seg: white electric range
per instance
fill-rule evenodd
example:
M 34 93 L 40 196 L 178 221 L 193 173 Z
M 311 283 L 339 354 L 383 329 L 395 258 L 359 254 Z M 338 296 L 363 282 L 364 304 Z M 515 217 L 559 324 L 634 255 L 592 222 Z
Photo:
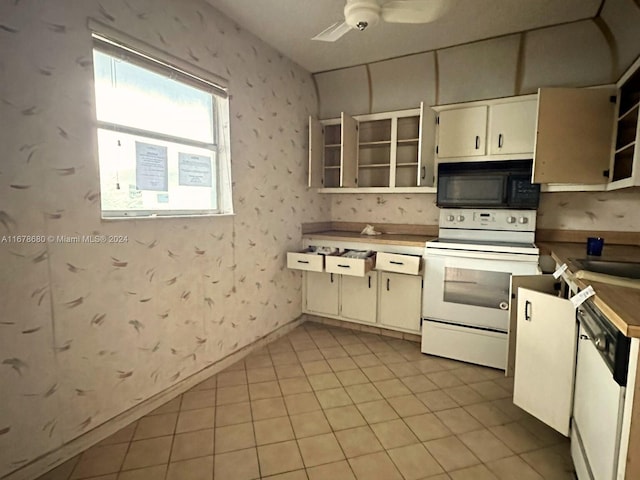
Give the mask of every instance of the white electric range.
M 506 369 L 507 357 L 507 343 L 511 289 L 511 275 L 530 275 L 539 273 L 539 251 L 534 242 L 536 219 L 536 210 L 484 209 L 440 209 L 439 238 L 426 243 L 424 255 L 425 262 L 422 313 L 423 320 L 422 341 L 422 352 L 502 369 Z

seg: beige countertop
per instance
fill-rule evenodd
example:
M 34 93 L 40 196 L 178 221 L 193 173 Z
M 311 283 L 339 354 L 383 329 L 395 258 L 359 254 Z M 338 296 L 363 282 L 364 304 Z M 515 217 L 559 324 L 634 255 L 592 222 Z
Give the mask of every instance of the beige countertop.
M 373 236 L 363 235 L 357 232 L 341 231 L 323 231 L 325 232 L 309 233 L 304 234 L 304 239 L 316 239 L 342 241 L 357 241 L 366 243 L 392 245 L 412 246 L 423 247 L 427 241 L 435 239 L 435 237 L 431 236 L 400 234 L 385 234 Z
M 591 280 L 575 278 L 575 282 L 581 288 L 591 285 L 596 294 L 593 300 L 595 304 L 625 336 L 640 338 L 640 289 L 612 285 Z M 571 276 L 581 269 L 570 261 L 572 258 L 586 258 L 586 247 L 584 243 L 550 243 L 537 243 L 542 253 L 550 254 L 558 264 L 566 263 Z M 615 261 L 640 261 L 640 246 L 614 245 L 605 245 L 602 256 L 596 259 Z

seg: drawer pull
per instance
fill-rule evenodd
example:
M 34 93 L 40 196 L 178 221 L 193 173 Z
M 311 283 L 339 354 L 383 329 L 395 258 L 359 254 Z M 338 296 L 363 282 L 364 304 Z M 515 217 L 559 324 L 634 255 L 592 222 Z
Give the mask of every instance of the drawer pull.
M 297 260 L 297 263 L 304 264 L 309 264 L 309 261 L 301 260 Z
M 352 268 L 350 267 L 352 266 L 343 264 L 339 264 L 336 266 L 343 268 Z
M 404 265 L 404 263 L 403 262 L 393 261 L 389 261 L 390 264 L 397 265 Z

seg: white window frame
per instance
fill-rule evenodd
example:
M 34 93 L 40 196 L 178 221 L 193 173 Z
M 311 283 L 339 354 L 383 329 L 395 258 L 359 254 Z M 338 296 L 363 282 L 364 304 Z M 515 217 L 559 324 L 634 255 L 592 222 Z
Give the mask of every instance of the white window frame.
M 213 127 L 213 143 L 208 143 L 128 126 L 102 121 L 96 119 L 96 133 L 98 129 L 140 136 L 153 140 L 163 141 L 210 150 L 212 154 L 212 182 L 216 183 L 217 209 L 170 210 L 168 209 L 105 210 L 101 202 L 102 219 L 178 217 L 216 216 L 233 214 L 229 127 L 229 95 L 225 87 L 196 75 L 165 60 L 160 52 L 144 53 L 142 49 L 134 49 L 106 35 L 93 32 L 93 49 L 120 59 L 144 69 L 161 74 L 179 82 L 206 92 L 212 95 L 213 105 L 212 119 Z M 147 52 L 153 49 L 145 48 Z

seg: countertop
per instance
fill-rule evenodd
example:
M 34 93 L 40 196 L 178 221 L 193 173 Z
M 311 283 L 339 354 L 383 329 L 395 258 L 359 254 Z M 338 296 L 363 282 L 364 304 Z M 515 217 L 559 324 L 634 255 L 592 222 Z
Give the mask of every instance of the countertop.
M 597 294 L 592 298 L 595 304 L 624 335 L 632 337 L 640 338 L 640 289 L 611 285 L 599 282 L 574 278 L 575 283 L 581 288 L 591 285 Z M 542 253 L 550 254 L 558 264 L 566 263 L 568 267 L 567 271 L 570 278 L 581 269 L 570 261 L 571 258 L 586 258 L 586 247 L 584 243 L 537 243 Z M 605 245 L 602 256 L 595 259 L 614 261 L 640 261 L 640 246 Z
M 304 234 L 304 239 L 316 239 L 342 241 L 357 241 L 375 244 L 396 245 L 409 246 L 424 247 L 427 241 L 435 239 L 437 237 L 419 235 L 397 234 L 385 234 L 373 236 L 363 235 L 357 232 L 339 231 L 323 231 L 325 232 L 309 233 Z

